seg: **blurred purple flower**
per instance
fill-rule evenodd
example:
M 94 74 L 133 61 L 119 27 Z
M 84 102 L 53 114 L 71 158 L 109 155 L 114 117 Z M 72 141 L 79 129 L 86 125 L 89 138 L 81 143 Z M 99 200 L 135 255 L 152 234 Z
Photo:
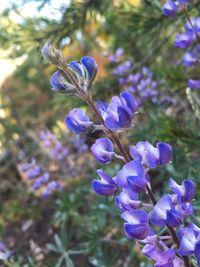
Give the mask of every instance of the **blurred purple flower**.
M 172 1 L 167 1 L 169 2 L 166 2 L 163 6 L 162 10 L 164 15 L 167 16 L 171 17 L 175 16 L 177 12 L 177 8 L 176 4 Z
M 192 89 L 200 89 L 200 80 L 196 80 L 190 79 L 188 81 L 188 87 L 190 87 Z
M 192 44 L 194 37 L 192 32 L 185 32 L 181 34 L 177 34 L 175 39 L 174 44 L 175 46 L 180 48 L 183 49 L 187 48 Z
M 189 51 L 184 55 L 183 59 L 183 63 L 185 67 L 191 67 L 195 65 L 197 63 L 198 59 L 197 55 L 194 53 L 190 51 Z

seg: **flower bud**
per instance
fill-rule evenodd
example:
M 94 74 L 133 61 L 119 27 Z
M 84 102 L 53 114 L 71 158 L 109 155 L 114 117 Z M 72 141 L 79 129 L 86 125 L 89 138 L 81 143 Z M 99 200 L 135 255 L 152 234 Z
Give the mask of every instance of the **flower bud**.
M 113 144 L 110 139 L 106 138 L 98 138 L 95 143 L 92 145 L 91 150 L 95 158 L 102 163 L 107 163 L 107 164 L 111 162 L 114 156 L 113 148 Z
M 57 66 L 61 66 L 65 61 L 63 56 L 60 50 L 54 48 L 50 42 L 49 42 L 45 44 L 41 50 L 41 52 L 44 58 L 53 64 Z
M 80 109 L 73 109 L 66 118 L 65 122 L 66 122 L 67 127 L 73 132 L 77 134 L 81 134 L 85 132 L 87 130 L 91 129 L 93 126 L 93 122 L 89 121 L 89 120 L 88 116 L 83 113 Z

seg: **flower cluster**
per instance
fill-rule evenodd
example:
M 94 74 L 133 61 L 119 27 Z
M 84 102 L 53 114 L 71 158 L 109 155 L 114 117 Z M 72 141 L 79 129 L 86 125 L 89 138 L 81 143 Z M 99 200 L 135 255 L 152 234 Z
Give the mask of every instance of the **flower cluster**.
M 88 105 L 93 113 L 99 121 L 101 125 L 95 125 L 84 112 L 76 108 L 72 110 L 66 118 L 66 124 L 71 131 L 77 134 L 81 134 L 98 129 L 101 129 L 108 137 L 98 138 L 95 143 L 91 146 L 91 151 L 94 156 L 100 163 L 109 164 L 116 158 L 124 163 L 120 171 L 113 178 L 102 169 L 96 170 L 99 178 L 92 181 L 92 188 L 97 195 L 115 196 L 115 203 L 121 212 L 121 217 L 124 221 L 124 230 L 127 238 L 139 240 L 143 245 L 142 253 L 151 259 L 155 262 L 154 267 L 166 267 L 183 266 L 190 267 L 190 261 L 187 255 L 194 255 L 198 261 L 200 257 L 199 240 L 199 229 L 193 224 L 185 224 L 187 217 L 193 213 L 193 209 L 191 203 L 195 195 L 195 183 L 190 179 L 185 179 L 180 186 L 172 179 L 169 180 L 169 184 L 172 194 L 166 194 L 157 202 L 152 190 L 149 171 L 156 168 L 169 163 L 172 159 L 172 149 L 170 145 L 163 142 L 158 142 L 155 147 L 147 141 L 142 141 L 130 147 L 130 151 L 128 153 L 118 136 L 118 131 L 131 126 L 132 119 L 137 107 L 135 98 L 131 93 L 126 90 L 118 96 L 114 96 L 109 105 L 98 99 L 95 104 L 90 93 L 91 85 L 97 71 L 97 65 L 93 59 L 89 57 L 85 57 L 79 62 L 68 63 L 66 69 L 66 64 L 58 66 L 70 81 L 71 86 L 75 88 L 74 94 L 83 99 Z M 77 79 L 71 78 L 71 74 L 74 70 L 77 75 Z M 146 197 L 151 200 L 151 203 L 142 201 Z M 159 235 L 157 227 L 161 227 L 162 231 Z M 115 146 L 118 148 L 119 154 L 115 153 Z M 83 68 L 87 74 L 82 76 Z M 114 57 L 121 57 L 119 52 Z M 125 69 L 130 67 L 127 62 Z M 168 231 L 171 235 L 164 235 Z M 90 87 L 86 86 L 90 83 Z
M 39 190 L 40 194 L 41 192 L 42 197 L 46 198 L 52 193 L 55 191 L 58 191 L 62 189 L 62 183 L 58 181 L 54 180 L 51 179 L 51 175 L 48 171 L 46 172 L 43 171 L 41 165 L 37 164 L 36 159 L 34 158 L 32 158 L 31 162 L 21 163 L 19 167 L 21 172 L 23 172 L 30 182 L 33 190 Z
M 138 108 L 144 101 L 149 100 L 157 104 L 165 102 L 171 102 L 170 97 L 162 94 L 162 93 L 158 88 L 159 83 L 154 80 L 153 74 L 148 67 L 144 67 L 138 72 L 134 72 L 134 62 L 131 60 L 123 57 L 124 52 L 122 48 L 118 48 L 115 53 L 108 56 L 110 63 L 115 66 L 113 72 L 112 70 L 112 75 L 118 77 L 118 82 L 121 87 L 134 95 L 137 106 Z
M 187 6 L 190 1 L 188 0 L 178 0 L 177 2 L 169 1 L 163 5 L 163 14 L 166 16 L 175 16 L 177 11 L 177 7 L 178 5 L 183 12 L 184 10 L 185 16 L 186 14 L 187 21 L 184 26 L 184 31 L 181 33 L 176 35 L 174 42 L 174 46 L 179 48 L 182 49 L 187 50 L 182 59 L 183 65 L 187 68 L 191 68 L 196 66 L 199 65 L 200 55 L 200 17 L 196 17 L 190 18 L 187 10 Z M 188 82 L 188 87 L 192 89 L 200 89 L 200 79 L 196 78 L 194 79 L 189 79 Z
M 69 152 L 68 148 L 65 147 L 57 138 L 53 133 L 48 130 L 46 131 L 41 131 L 39 135 L 40 140 L 42 141 L 42 145 L 47 149 L 48 149 L 50 157 L 58 161 L 62 161 L 65 159 Z

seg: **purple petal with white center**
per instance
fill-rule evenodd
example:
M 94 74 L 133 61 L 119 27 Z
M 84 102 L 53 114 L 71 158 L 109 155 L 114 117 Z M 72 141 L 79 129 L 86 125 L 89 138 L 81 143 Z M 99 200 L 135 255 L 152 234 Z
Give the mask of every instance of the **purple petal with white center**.
M 68 63 L 68 67 L 74 71 L 78 76 L 83 77 L 84 75 L 84 73 L 83 68 L 81 64 L 75 61 L 72 61 Z
M 149 233 L 148 219 L 148 215 L 145 211 L 141 210 L 136 210 L 138 211 L 126 211 L 121 214 L 121 218 L 128 222 L 124 224 L 124 229 L 126 234 L 128 238 L 133 239 L 137 239 L 141 240 L 147 237 Z
M 133 191 L 132 190 L 128 188 L 124 188 L 120 194 L 116 197 L 115 202 L 120 209 L 123 210 L 129 210 L 138 209 L 141 205 L 141 201 L 138 200 L 138 194 Z
M 98 169 L 100 170 L 97 170 L 97 174 L 100 176 L 101 180 L 93 180 L 92 185 L 92 187 L 95 193 L 97 193 L 99 195 L 113 195 L 115 192 L 117 188 L 117 186 L 115 182 L 109 175 L 102 171 L 102 169 Z
M 174 210 L 174 205 L 173 207 L 172 201 L 170 195 L 165 194 L 161 199 L 160 199 L 154 207 L 150 215 L 150 219 L 152 223 L 158 226 L 166 226 L 167 222 L 167 210 Z
M 197 240 L 193 229 L 189 227 L 187 227 L 180 229 L 178 232 L 178 236 L 180 240 L 180 244 L 179 248 L 178 253 L 180 256 L 185 256 L 189 255 L 193 253 L 195 248 L 195 244 Z
M 96 159 L 102 163 L 107 163 L 107 164 L 111 162 L 114 156 L 113 148 L 113 144 L 111 140 L 108 138 L 98 138 L 95 143 L 92 145 L 91 150 L 95 158 Z
M 134 224 L 145 223 L 149 222 L 148 221 L 148 215 L 145 211 L 141 210 L 137 210 L 135 211 L 126 211 L 121 214 L 121 218 L 125 220 L 126 222 Z
M 155 148 L 147 141 L 141 141 L 136 144 L 136 146 L 132 146 L 130 150 L 130 153 L 133 158 L 136 159 L 140 160 L 142 164 L 147 166 L 151 168 L 155 168 L 159 164 L 158 159 L 159 156 L 157 148 Z
M 124 165 L 121 171 L 119 171 L 115 179 L 115 181 L 119 186 L 127 188 L 129 186 L 127 182 L 127 177 L 130 176 L 137 176 L 143 178 L 144 176 L 144 169 L 142 165 L 139 161 L 135 160 L 132 161 Z
M 100 177 L 102 181 L 115 185 L 116 185 L 115 181 L 111 178 L 113 177 L 111 177 L 101 169 L 99 169 L 96 171 L 97 173 Z
M 104 195 L 109 196 L 114 194 L 116 190 L 116 185 L 105 183 L 99 180 L 93 180 L 92 183 L 92 187 L 95 193 L 99 195 Z
M 170 187 L 173 192 L 177 195 L 177 199 L 179 203 L 186 202 L 191 202 L 194 198 L 196 191 L 196 187 L 195 183 L 191 180 L 190 179 L 186 179 L 183 181 L 181 186 L 176 183 L 173 179 L 170 179 L 169 184 Z
M 124 229 L 126 236 L 130 239 L 136 239 L 141 240 L 145 239 L 148 235 L 149 231 L 149 228 L 147 224 L 139 224 L 135 225 L 130 223 L 125 223 L 124 225 Z
M 106 113 L 108 106 L 105 102 L 98 100 L 96 102 L 96 107 L 98 111 L 104 120 L 105 120 L 106 116 Z
M 179 212 L 185 217 L 189 216 L 189 215 L 193 214 L 193 208 L 191 204 L 192 203 L 182 203 L 184 204 L 179 204 L 175 206 L 175 209 Z
M 73 109 L 66 118 L 65 122 L 66 122 L 67 127 L 73 132 L 77 134 L 83 133 L 85 131 L 91 127 L 92 127 L 93 123 L 89 121 L 88 115 L 87 117 L 80 109 Z

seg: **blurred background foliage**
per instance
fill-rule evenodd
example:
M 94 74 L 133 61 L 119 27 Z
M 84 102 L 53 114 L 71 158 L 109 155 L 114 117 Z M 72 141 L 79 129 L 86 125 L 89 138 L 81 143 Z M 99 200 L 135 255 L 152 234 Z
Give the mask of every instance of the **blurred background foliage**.
M 96 266 L 100 267 L 123 266 L 152 266 L 139 252 L 138 245 L 129 241 L 124 237 L 118 211 L 113 205 L 113 199 L 99 198 L 91 192 L 91 181 L 95 174 L 95 169 L 102 166 L 95 163 L 88 151 L 87 156 L 78 163 L 80 169 L 89 162 L 88 167 L 81 172 L 77 169 L 76 180 L 68 168 L 65 173 L 64 189 L 47 200 L 43 200 L 32 192 L 24 182 L 18 168 L 20 162 L 35 157 L 50 168 L 53 164 L 38 143 L 38 135 L 41 130 L 49 129 L 68 147 L 75 141 L 64 125 L 64 118 L 73 106 L 87 108 L 82 101 L 53 93 L 50 89 L 49 79 L 55 69 L 42 58 L 40 49 L 48 40 L 63 50 L 67 60 L 79 60 L 81 56 L 88 54 L 95 58 L 99 66 L 98 76 L 93 88 L 93 97 L 108 101 L 113 94 L 119 93 L 122 89 L 116 77 L 112 75 L 113 68 L 105 54 L 113 54 L 117 48 L 123 48 L 125 57 L 134 60 L 133 72 L 140 71 L 143 66 L 149 67 L 154 74 L 154 78 L 159 84 L 158 89 L 172 99 L 171 103 L 158 105 L 146 100 L 134 120 L 134 127 L 121 136 L 126 145 L 145 140 L 155 143 L 161 140 L 173 145 L 174 161 L 168 166 L 152 172 L 152 181 L 158 196 L 166 190 L 168 178 L 172 177 L 178 181 L 186 177 L 194 178 L 199 187 L 200 163 L 199 102 L 199 92 L 186 92 L 186 82 L 189 75 L 180 64 L 182 52 L 173 48 L 173 41 L 176 31 L 180 32 L 185 19 L 182 13 L 174 19 L 167 19 L 162 15 L 161 8 L 164 1 L 154 0 L 81 0 L 61 1 L 58 9 L 53 7 L 52 0 L 25 0 L 21 1 L 7 1 L 1 13 L 0 36 L 0 59 L 1 69 L 5 69 L 4 60 L 10 60 L 14 66 L 12 73 L 1 81 L 0 104 L 0 229 L 2 239 L 13 254 L 12 259 L 5 262 L 5 266 L 56 266 L 79 267 Z M 190 15 L 200 16 L 200 1 L 194 0 L 190 6 Z M 120 168 L 119 163 L 115 162 L 105 169 L 114 176 Z M 198 206 L 200 202 L 200 190 L 197 194 L 195 221 L 199 225 Z M 94 133 L 85 137 L 85 142 L 89 147 L 94 140 Z M 72 148 L 72 159 L 83 156 Z M 37 11 L 32 13 L 32 4 Z M 56 176 L 62 175 L 57 171 Z

